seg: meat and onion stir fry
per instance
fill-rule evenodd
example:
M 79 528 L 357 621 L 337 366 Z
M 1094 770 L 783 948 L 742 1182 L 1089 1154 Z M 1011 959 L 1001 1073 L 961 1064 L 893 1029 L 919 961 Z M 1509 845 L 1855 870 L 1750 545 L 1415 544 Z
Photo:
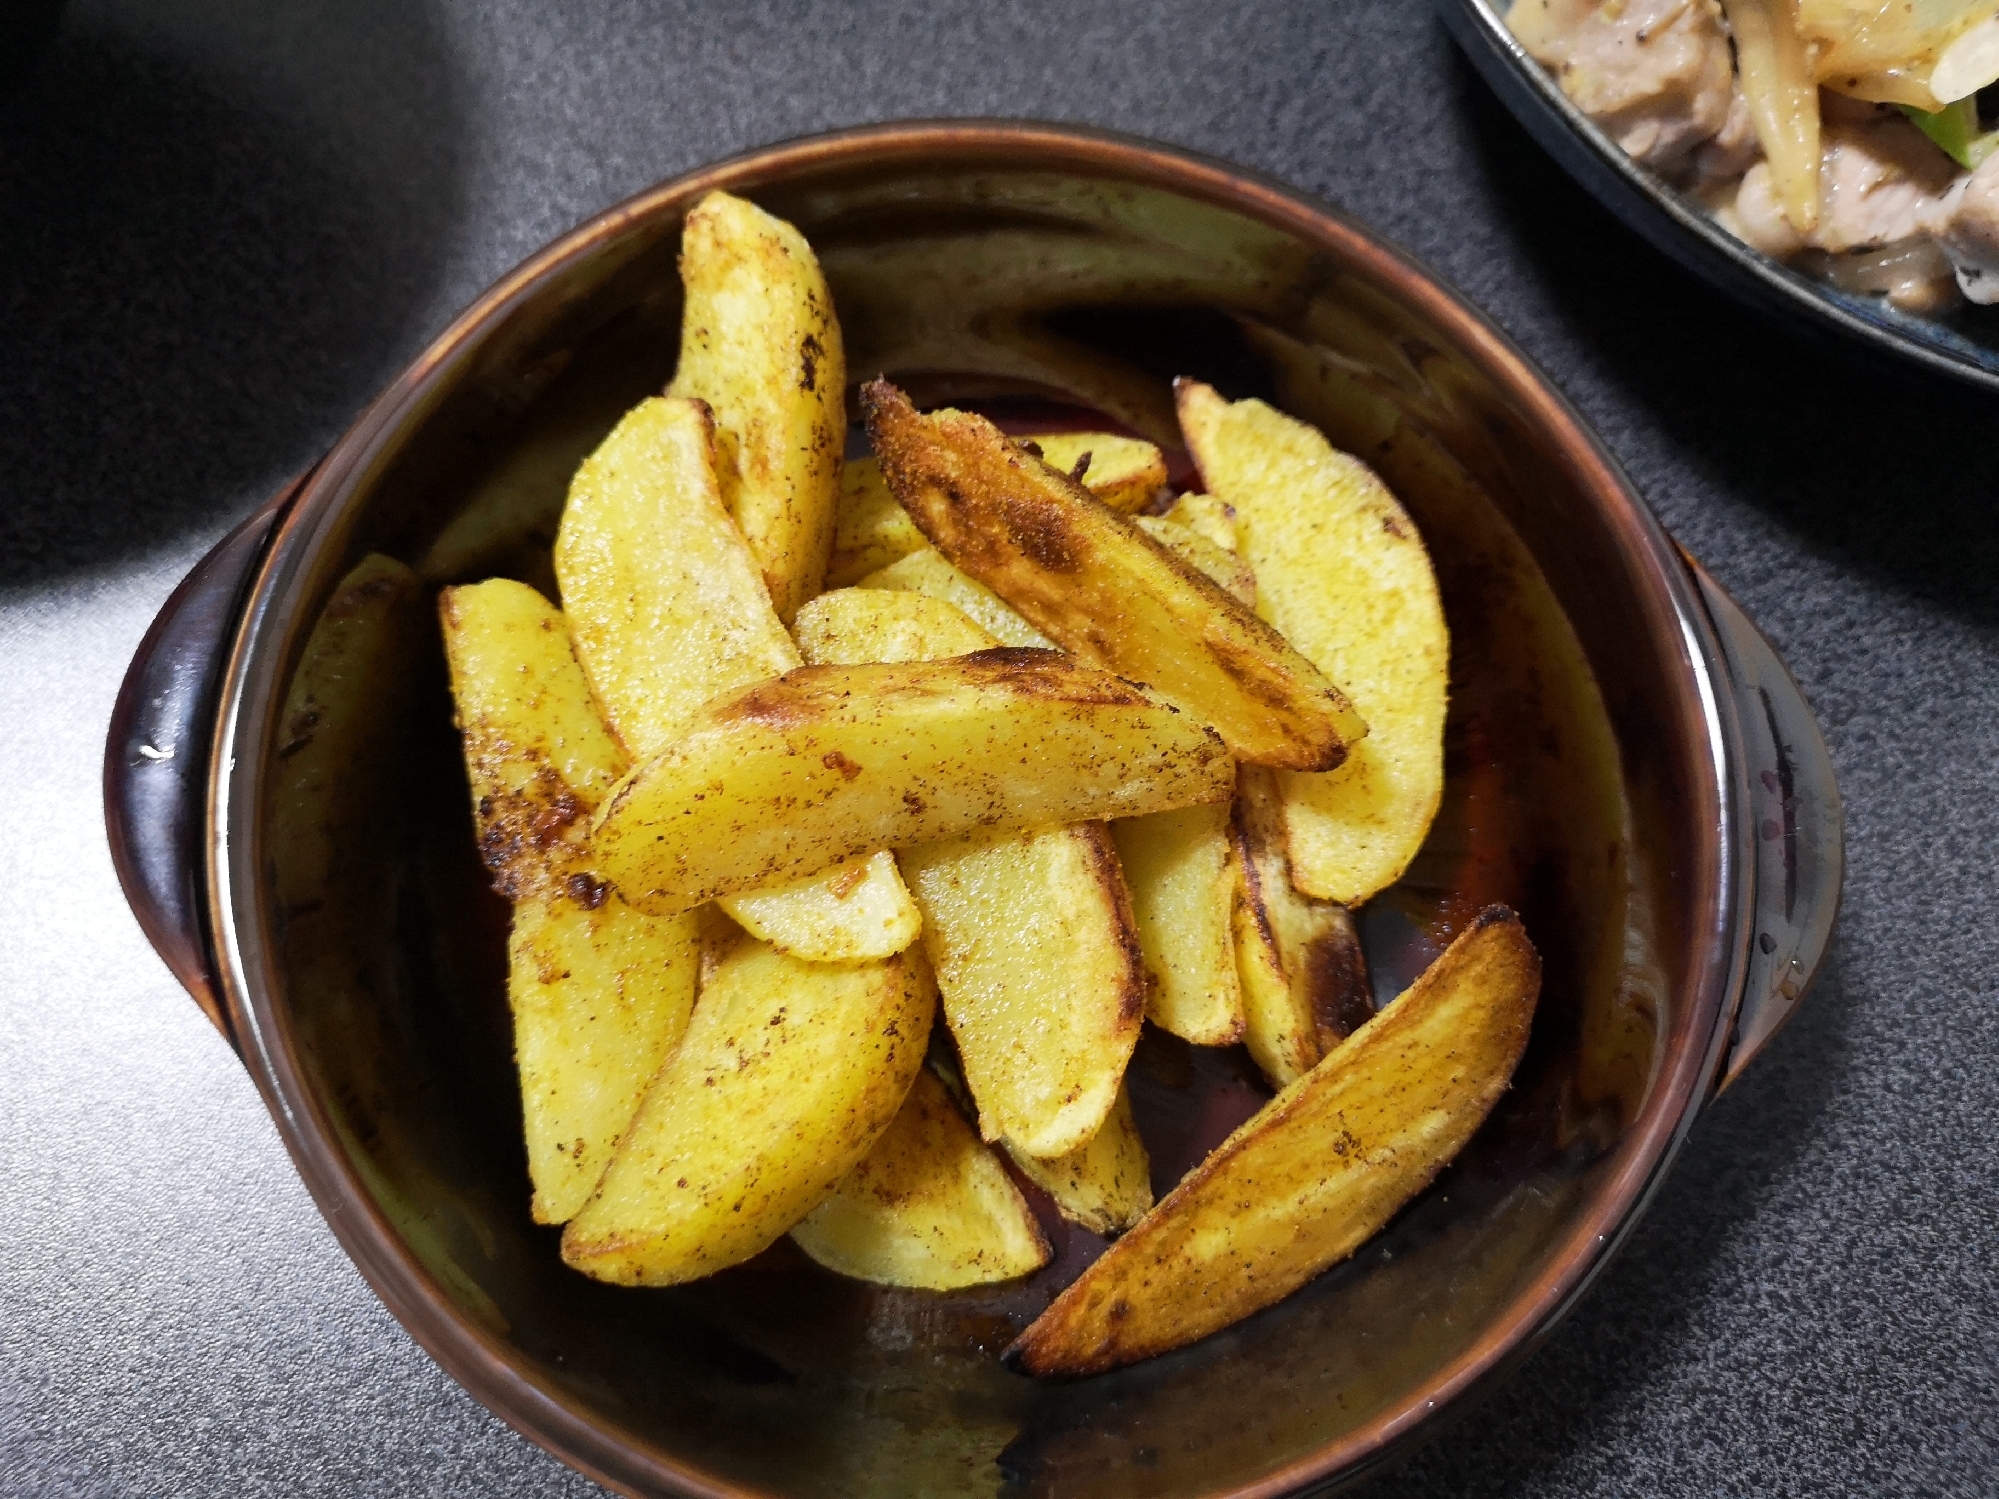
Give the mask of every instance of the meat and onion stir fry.
M 1851 292 L 1879 295 L 1909 312 L 1945 312 L 1962 296 L 1975 303 L 1999 304 L 1999 132 L 1979 98 L 1999 79 L 1999 0 L 1514 0 L 1507 22 L 1530 55 L 1553 72 L 1567 96 L 1638 161 L 1697 198 L 1724 228 L 1751 246 Z

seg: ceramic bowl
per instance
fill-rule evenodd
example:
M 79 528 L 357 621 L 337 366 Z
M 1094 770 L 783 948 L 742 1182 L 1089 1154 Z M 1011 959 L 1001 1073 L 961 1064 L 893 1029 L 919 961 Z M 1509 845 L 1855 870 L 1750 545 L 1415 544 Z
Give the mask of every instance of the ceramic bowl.
M 500 280 L 381 394 L 318 466 L 221 544 L 167 605 L 131 668 L 106 750 L 111 835 L 128 894 L 155 944 L 242 1057 L 337 1238 L 388 1306 L 449 1372 L 516 1428 L 616 1490 L 649 1494 L 1269 1495 L 1356 1478 L 1418 1442 L 1534 1347 L 1613 1255 L 1704 1107 L 1795 1008 L 1827 943 L 1840 885 L 1839 803 L 1811 712 L 1763 637 L 1667 536 L 1553 386 L 1476 311 L 1358 223 L 1256 174 L 1125 137 L 1018 122 L 883 125 L 771 147 L 676 179 L 603 213 Z M 746 195 L 801 227 L 827 267 L 856 379 L 885 371 L 923 397 L 1110 420 L 1176 448 L 1168 381 L 1183 373 L 1280 403 L 1380 469 L 1430 544 L 1453 634 L 1447 794 L 1433 834 L 1403 882 L 1366 906 L 1361 927 L 1380 993 L 1392 994 L 1487 900 L 1513 904 L 1545 958 L 1546 987 L 1516 1083 L 1464 1154 L 1374 1242 L 1285 1302 L 1196 1346 L 1098 1379 L 1042 1384 L 1005 1372 L 995 1355 L 1096 1246 L 1066 1231 L 1055 1267 L 1007 1288 L 949 1295 L 876 1289 L 825 1273 L 785 1244 L 708 1282 L 645 1292 L 594 1284 L 560 1265 L 554 1231 L 531 1224 L 504 987 L 505 912 L 477 863 L 429 589 L 498 572 L 540 581 L 568 473 L 622 410 L 669 379 L 678 339 L 677 239 L 686 209 L 715 187 Z M 1161 1186 L 1258 1096 L 1240 1057 L 1148 1038 L 1131 1075 Z M 342 580 L 370 552 L 414 567 L 425 589 L 409 608 L 369 614 Z M 308 637 L 322 621 L 344 655 L 304 710 L 296 679 Z

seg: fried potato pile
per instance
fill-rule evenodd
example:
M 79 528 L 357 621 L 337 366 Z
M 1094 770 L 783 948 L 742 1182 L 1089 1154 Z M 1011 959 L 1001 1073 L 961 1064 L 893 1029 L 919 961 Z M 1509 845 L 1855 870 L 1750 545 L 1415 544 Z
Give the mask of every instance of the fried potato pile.
M 1434 578 L 1414 525 L 1373 475 L 1302 422 L 1183 380 L 1178 409 L 1204 492 L 1174 495 L 1161 449 L 1117 432 L 1012 437 L 967 411 L 924 412 L 882 378 L 860 392 L 870 455 L 848 458 L 847 370 L 832 295 L 805 238 L 751 203 L 715 192 L 687 216 L 680 260 L 686 295 L 678 369 L 667 391 L 630 410 L 574 470 L 552 552 L 560 605 L 505 577 L 442 590 L 438 603 L 482 858 L 513 909 L 509 983 L 535 1221 L 562 1226 L 561 1256 L 579 1272 L 625 1286 L 679 1284 L 751 1259 L 785 1235 L 831 1271 L 939 1292 L 1027 1276 L 1050 1262 L 1052 1212 L 1116 1244 L 1058 1296 L 1006 1356 L 1029 1374 L 1087 1374 L 1178 1347 L 1281 1297 L 1361 1244 L 1458 1152 L 1509 1083 L 1536 1003 L 1539 964 L 1512 913 L 1488 909 L 1407 993 L 1379 1015 L 1349 909 L 1397 879 L 1424 838 L 1440 797 L 1448 642 Z M 1146 1021 L 1199 1047 L 1244 1044 L 1278 1095 L 1159 1202 L 1124 1075 Z

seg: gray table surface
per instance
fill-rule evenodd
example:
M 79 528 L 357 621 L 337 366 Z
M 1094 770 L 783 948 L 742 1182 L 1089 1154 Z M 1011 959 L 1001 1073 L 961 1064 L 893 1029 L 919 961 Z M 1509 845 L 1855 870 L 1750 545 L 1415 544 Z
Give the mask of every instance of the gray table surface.
M 127 656 L 174 581 L 230 520 L 324 448 L 362 401 L 492 278 L 555 232 L 655 179 L 774 138 L 892 116 L 993 113 L 1085 121 L 1153 136 L 1260 167 L 1354 212 L 1425 258 L 1525 345 L 1596 425 L 1666 522 L 1760 618 L 1819 709 L 1847 799 L 1851 873 L 1829 972 L 1801 1018 L 1706 1120 L 1618 1263 L 1507 1388 L 1372 1492 L 1433 1495 L 1999 1494 L 1999 985 L 1992 870 L 1999 801 L 1999 407 L 1953 390 L 1845 366 L 1743 318 L 1633 239 L 1558 174 L 1500 111 L 1417 0 L 1088 5 L 981 0 L 699 7 L 609 0 L 134 0 L 75 4 L 55 50 L 0 114 L 0 852 L 0 1288 L 0 1489 L 19 1495 L 581 1495 L 596 1491 L 461 1394 L 376 1303 L 308 1201 L 244 1072 L 149 951 L 116 891 L 96 791 L 101 733 Z

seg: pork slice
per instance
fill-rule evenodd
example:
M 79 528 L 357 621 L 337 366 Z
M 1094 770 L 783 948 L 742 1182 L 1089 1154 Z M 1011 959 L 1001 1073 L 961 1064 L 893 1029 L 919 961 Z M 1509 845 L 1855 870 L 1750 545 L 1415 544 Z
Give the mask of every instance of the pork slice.
M 1999 303 L 1999 151 L 1989 156 L 1968 178 L 1962 179 L 1935 211 L 1929 228 L 1951 261 L 1958 285 L 1968 300 L 1985 305 Z

